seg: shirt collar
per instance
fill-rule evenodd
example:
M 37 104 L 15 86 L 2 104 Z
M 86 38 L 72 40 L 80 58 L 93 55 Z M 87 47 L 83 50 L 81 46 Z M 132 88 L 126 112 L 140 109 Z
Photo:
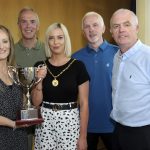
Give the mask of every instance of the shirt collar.
M 120 49 L 118 52 L 119 58 L 121 56 L 123 60 L 124 60 L 130 57 L 136 53 L 136 52 L 140 49 L 138 48 L 142 46 L 142 42 L 139 40 L 129 49 L 124 53 L 122 55 Z
M 37 41 L 35 45 L 36 46 L 30 49 L 39 50 L 40 48 L 40 43 L 37 39 Z M 27 48 L 23 45 L 23 43 L 22 39 L 20 40 L 19 40 L 18 44 L 20 44 L 18 45 L 24 49 L 29 49 Z
M 90 45 L 89 43 L 87 46 L 87 48 L 88 52 L 92 52 L 95 51 L 93 52 L 105 51 L 108 44 L 108 43 L 105 39 L 102 44 L 96 49 L 98 50 L 94 50 Z

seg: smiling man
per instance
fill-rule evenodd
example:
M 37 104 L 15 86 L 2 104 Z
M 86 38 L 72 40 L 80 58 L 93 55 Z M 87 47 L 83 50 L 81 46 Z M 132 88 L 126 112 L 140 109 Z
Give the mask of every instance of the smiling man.
M 22 36 L 20 40 L 15 44 L 15 57 L 17 65 L 21 67 L 33 67 L 34 65 L 37 61 L 41 61 L 46 59 L 45 52 L 44 43 L 38 40 L 37 35 L 37 33 L 39 29 L 39 18 L 36 12 L 31 8 L 26 7 L 22 9 L 21 9 L 18 16 L 18 26 L 20 30 L 21 36 Z M 31 150 L 32 148 L 32 142 L 34 131 L 34 127 L 32 127 L 28 129 L 28 150 Z M 27 90 L 23 91 L 26 92 L 26 91 Z
M 26 7 L 20 10 L 18 17 L 18 27 L 19 27 L 22 38 L 15 44 L 15 54 L 17 65 L 21 66 L 22 67 L 29 67 L 34 66 L 35 62 L 42 60 L 45 60 L 46 57 L 45 56 L 44 44 L 42 42 L 38 41 L 37 34 L 37 33 L 39 29 L 39 18 L 36 12 L 31 8 Z
M 150 47 L 141 42 L 138 36 L 139 28 L 138 19 L 136 15 L 131 11 L 127 9 L 120 9 L 115 11 L 112 16 L 110 22 L 110 30 L 114 39 L 119 46 L 119 50 L 116 54 L 114 58 L 114 62 L 112 76 L 112 92 L 113 108 L 111 114 L 112 119 L 116 121 L 116 126 L 115 130 L 116 140 L 117 141 L 115 150 L 150 150 L 150 57 L 149 59 L 150 53 Z
M 73 57 L 80 60 L 84 62 L 85 65 L 90 76 L 90 80 L 89 101 L 89 114 L 88 131 L 87 138 L 88 146 L 88 150 L 97 150 L 97 147 L 99 138 L 100 136 L 102 140 L 107 149 L 108 150 L 112 150 L 112 140 L 114 125 L 110 117 L 110 113 L 112 109 L 111 84 L 112 67 L 113 63 L 113 58 L 118 49 L 118 47 L 109 43 L 105 40 L 103 39 L 103 35 L 105 31 L 105 27 L 103 19 L 98 13 L 94 12 L 89 12 L 84 15 L 84 16 L 82 20 L 82 27 L 83 33 L 88 42 L 88 44 L 83 48 L 78 51 L 74 54 L 73 53 Z

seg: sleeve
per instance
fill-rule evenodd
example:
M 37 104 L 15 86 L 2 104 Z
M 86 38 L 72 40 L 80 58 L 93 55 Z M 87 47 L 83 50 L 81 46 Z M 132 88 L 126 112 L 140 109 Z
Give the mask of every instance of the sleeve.
M 78 85 L 80 85 L 84 83 L 85 82 L 90 80 L 90 78 L 85 66 L 84 63 L 78 60 L 77 59 L 78 65 L 78 70 L 77 68 L 78 72 L 78 76 L 77 79 Z

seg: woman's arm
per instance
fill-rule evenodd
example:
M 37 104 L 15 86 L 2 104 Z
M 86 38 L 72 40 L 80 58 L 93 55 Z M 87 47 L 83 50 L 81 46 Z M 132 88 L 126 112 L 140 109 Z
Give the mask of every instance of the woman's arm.
M 42 84 L 42 80 L 35 86 L 34 86 L 31 92 L 32 102 L 34 106 L 39 106 L 42 102 L 43 96 L 42 87 L 43 89 Z
M 28 127 L 31 126 L 27 124 L 21 125 L 16 125 L 16 121 L 14 121 L 10 119 L 3 116 L 0 116 L 0 126 L 5 126 L 13 128 L 14 131 L 17 127 L 18 128 Z
M 89 86 L 89 81 L 86 81 L 86 82 L 80 85 L 79 88 L 79 96 L 80 112 L 80 135 L 78 143 L 78 148 L 79 150 L 83 150 L 87 149 L 87 144 L 86 140 L 87 136 L 87 130 L 88 118 L 89 114 L 88 107 L 88 102 Z
M 42 92 L 43 87 L 42 83 L 44 78 L 45 78 L 45 77 L 47 73 L 47 71 L 46 66 L 44 66 L 37 69 L 37 78 L 41 78 L 41 81 L 35 86 L 33 88 L 31 92 L 32 101 L 33 105 L 38 106 L 42 103 L 43 97 L 43 90 Z
M 0 124 L 1 126 L 5 126 L 13 128 L 16 128 L 16 124 L 14 120 L 13 122 L 12 120 L 2 116 L 0 116 Z

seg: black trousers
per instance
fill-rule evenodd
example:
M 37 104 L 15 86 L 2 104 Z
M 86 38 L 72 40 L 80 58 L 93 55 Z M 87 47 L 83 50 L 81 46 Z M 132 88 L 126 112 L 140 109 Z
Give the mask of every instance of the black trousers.
M 88 132 L 87 137 L 88 150 L 97 150 L 97 149 L 99 138 L 101 138 L 104 144 L 107 149 L 108 150 L 113 150 L 112 146 L 113 142 L 114 137 L 113 139 L 113 133 L 89 133 Z
M 115 150 L 150 150 L 150 125 L 139 127 L 130 127 L 122 125 L 118 123 L 117 122 L 116 127 L 114 133 L 116 139 L 116 143 L 114 144 L 118 147 L 115 148 Z

